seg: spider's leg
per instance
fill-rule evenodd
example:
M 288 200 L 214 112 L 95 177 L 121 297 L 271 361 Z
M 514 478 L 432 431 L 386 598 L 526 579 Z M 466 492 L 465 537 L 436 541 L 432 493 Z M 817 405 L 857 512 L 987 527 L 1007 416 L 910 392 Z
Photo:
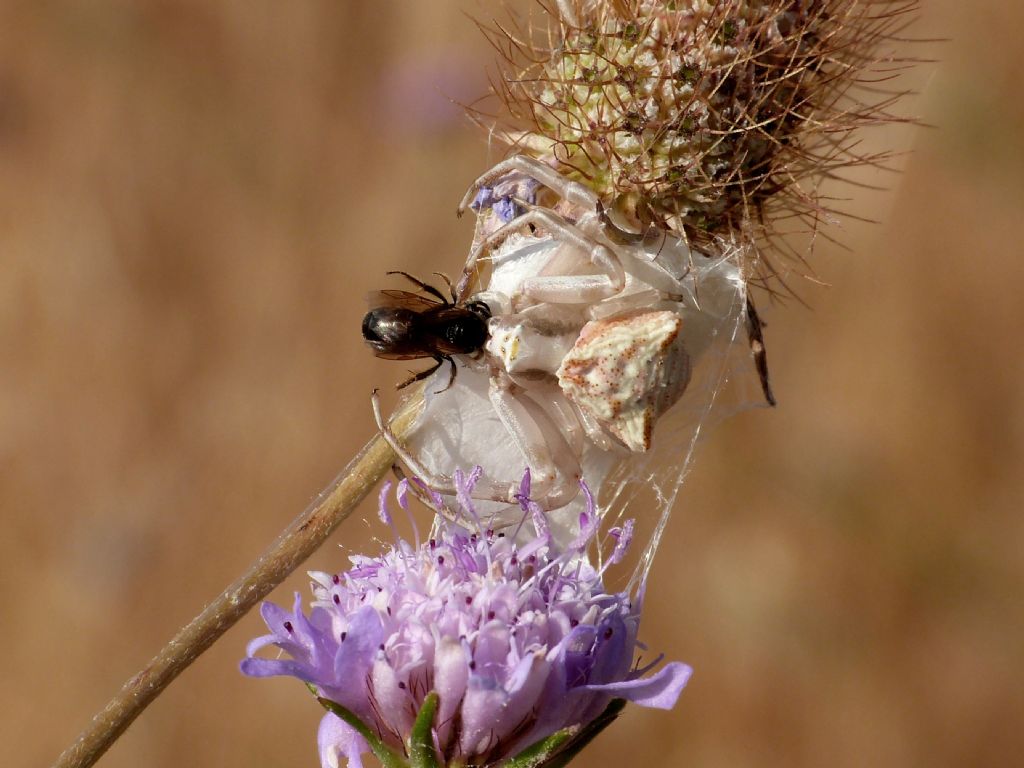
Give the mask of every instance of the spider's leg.
M 537 181 L 555 192 L 565 200 L 591 211 L 595 210 L 599 199 L 591 189 L 562 175 L 545 163 L 525 155 L 516 155 L 497 164 L 477 179 L 470 187 L 457 209 L 457 213 L 460 217 L 471 205 L 481 187 L 488 186 L 509 173 L 518 172 Z
M 579 493 L 579 483 L 582 473 L 578 459 L 553 421 L 539 405 L 523 392 L 513 392 L 513 385 L 504 377 L 492 377 L 489 396 L 497 414 L 526 460 L 531 472 L 531 499 L 547 509 L 559 508 L 570 502 Z
M 484 238 L 471 252 L 459 284 L 459 298 L 463 300 L 478 262 L 509 236 L 529 224 L 535 224 L 546 230 L 556 239 L 586 253 L 593 264 L 605 273 L 597 275 L 571 275 L 527 278 L 523 283 L 524 293 L 536 300 L 557 303 L 591 303 L 614 295 L 622 290 L 625 284 L 625 271 L 618 256 L 606 246 L 595 241 L 569 222 L 547 209 L 531 206 L 524 214 Z
M 387 271 L 387 275 L 401 275 L 416 285 L 422 290 L 437 298 L 444 304 L 449 304 L 448 299 L 434 287 L 422 281 L 408 273 L 400 270 Z
M 435 491 L 418 478 L 409 474 L 399 463 L 394 463 L 391 468 L 392 472 L 399 481 L 406 480 L 408 484 L 408 491 L 422 504 L 435 512 L 452 520 L 465 524 L 463 517 L 458 510 L 448 503 L 448 499 Z
M 371 397 L 371 402 L 375 420 L 378 429 L 382 437 L 416 478 L 417 477 L 438 493 L 449 494 L 456 494 L 455 482 L 450 477 L 430 472 L 423 464 L 406 449 L 393 433 L 382 415 L 378 393 L 375 388 Z
M 558 432 L 564 439 L 574 456 L 582 456 L 585 446 L 586 431 L 580 418 L 578 408 L 565 397 L 561 390 L 557 389 L 553 394 L 547 396 L 541 391 L 537 391 L 536 397 L 539 401 L 542 397 L 544 403 L 550 407 L 549 412 Z
M 408 468 L 410 474 L 419 480 L 432 490 L 442 495 L 455 495 L 458 491 L 454 479 L 447 475 L 431 471 L 402 444 L 384 419 L 381 411 L 378 393 L 375 389 L 370 398 L 377 427 L 382 437 L 395 452 L 400 461 Z M 473 498 L 494 500 L 510 504 L 516 504 L 521 482 L 497 482 L 482 476 L 474 487 Z M 464 520 L 462 522 L 471 524 L 480 521 Z
M 430 368 L 415 374 L 401 383 L 396 385 L 396 389 L 402 389 L 416 382 L 424 379 L 428 377 L 438 370 L 447 356 L 438 355 L 433 357 L 435 364 Z
M 592 414 L 584 409 L 576 406 L 576 412 L 585 432 L 591 441 L 600 449 L 604 451 L 608 451 L 612 450 L 616 447 L 616 443 L 606 434 Z
M 621 292 L 625 285 L 625 270 L 619 256 L 610 248 L 594 239 L 580 229 L 548 209 L 530 206 L 520 220 L 529 216 L 556 239 L 586 254 L 593 265 L 601 269 L 604 274 L 592 275 L 560 275 L 527 277 L 522 284 L 523 293 L 536 301 L 574 304 L 600 301 Z
M 597 216 L 603 227 L 605 232 L 612 241 L 621 245 L 637 245 L 643 243 L 647 235 L 647 232 L 636 233 L 630 232 L 621 228 L 612 220 L 603 204 L 599 200 L 596 206 Z
M 661 248 L 667 240 L 668 232 L 652 224 L 648 224 L 641 232 L 634 232 L 624 229 L 611 218 L 606 207 L 599 201 L 596 207 L 597 218 L 605 235 L 615 244 L 620 245 L 649 246 L 653 248 L 658 245 L 651 259 L 657 261 Z
M 763 337 L 763 324 L 756 310 L 754 303 L 748 294 L 746 299 L 747 330 L 750 347 L 765 399 L 770 406 L 776 406 L 776 401 L 770 384 L 766 350 Z

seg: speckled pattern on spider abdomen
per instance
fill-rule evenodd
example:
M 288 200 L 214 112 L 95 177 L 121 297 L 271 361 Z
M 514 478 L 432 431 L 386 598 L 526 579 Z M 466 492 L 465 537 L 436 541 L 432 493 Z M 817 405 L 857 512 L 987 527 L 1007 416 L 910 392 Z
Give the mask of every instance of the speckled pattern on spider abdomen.
M 690 377 L 690 360 L 680 337 L 682 319 L 677 313 L 669 311 L 642 311 L 587 323 L 572 349 L 565 357 L 557 372 L 560 387 L 569 399 L 593 415 L 607 431 L 636 453 L 650 449 L 653 426 L 658 417 L 676 402 L 685 389 Z

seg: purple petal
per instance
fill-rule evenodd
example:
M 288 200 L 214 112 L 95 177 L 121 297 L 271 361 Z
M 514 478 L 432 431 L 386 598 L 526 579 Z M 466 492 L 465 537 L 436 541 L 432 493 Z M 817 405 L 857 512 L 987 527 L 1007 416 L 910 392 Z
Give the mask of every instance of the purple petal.
M 555 650 L 558 654 L 556 663 L 564 669 L 566 689 L 586 684 L 589 680 L 593 663 L 592 652 L 595 642 L 596 628 L 590 625 L 581 625 L 572 629 Z
M 439 743 L 446 746 L 454 716 L 462 702 L 469 678 L 468 655 L 462 644 L 452 638 L 442 637 L 435 651 L 434 668 L 434 689 L 440 698 L 435 722 Z
M 547 545 L 551 539 L 551 533 L 548 519 L 542 508 L 538 505 L 531 502 L 528 506 L 530 511 L 531 519 L 536 535 L 536 538 L 521 548 L 520 556 L 525 557 L 542 547 Z
M 303 663 L 289 659 L 274 659 L 246 658 L 240 664 L 240 669 L 243 674 L 252 677 L 293 676 L 305 682 L 318 684 L 319 680 L 315 670 Z
M 334 659 L 333 684 L 325 688 L 330 698 L 357 713 L 363 712 L 366 708 L 366 678 L 377 650 L 383 639 L 383 629 L 380 617 L 376 610 L 370 606 L 365 606 L 351 617 L 345 640 L 340 643 Z
M 509 223 L 523 213 L 520 207 L 511 196 L 506 196 L 494 202 L 491 208 L 503 223 Z
M 283 627 L 286 621 L 290 622 L 293 616 L 276 604 L 271 602 L 263 602 L 260 607 L 260 615 L 271 631 L 280 639 L 285 638 L 292 639 L 292 635 Z
M 526 741 L 531 744 L 536 740 L 552 733 L 571 720 L 573 713 L 581 707 L 579 689 L 571 690 L 572 686 L 580 683 L 584 665 L 580 653 L 575 649 L 582 645 L 588 647 L 592 641 L 593 627 L 587 626 L 579 626 L 570 630 L 546 656 L 550 671 L 538 703 L 538 720 Z
M 496 619 L 487 623 L 480 629 L 473 652 L 473 660 L 476 666 L 476 674 L 491 677 L 503 682 L 510 650 L 510 628 Z
M 485 186 L 479 189 L 473 202 L 471 203 L 470 208 L 475 211 L 479 211 L 492 205 L 494 201 L 493 188 Z
M 585 508 L 579 515 L 579 532 L 569 545 L 569 549 L 583 552 L 587 547 L 590 541 L 598 531 L 600 520 L 597 514 L 594 498 L 587 484 L 581 480 L 579 484 L 585 500 Z
M 632 542 L 635 524 L 633 519 L 627 519 L 621 528 L 613 528 L 608 532 L 617 541 L 609 561 L 612 565 L 620 562 L 624 556 Z
M 496 739 L 494 725 L 499 718 L 508 700 L 508 695 L 498 682 L 490 678 L 474 675 L 470 677 L 461 712 L 462 716 L 462 730 L 459 743 L 462 754 L 471 755 L 487 754 Z
M 246 649 L 246 655 L 250 657 L 254 656 L 260 650 L 268 645 L 272 645 L 278 641 L 278 637 L 272 634 L 270 635 L 265 635 L 254 639 L 247 644 Z
M 661 709 L 670 709 L 674 706 L 692 674 L 692 668 L 680 662 L 673 662 L 668 664 L 657 673 L 649 677 L 635 680 L 585 686 L 586 690 L 598 691 L 610 694 L 618 698 L 623 698 L 642 706 Z
M 600 624 L 596 629 L 595 643 L 591 652 L 592 664 L 585 682 L 589 684 L 598 684 L 626 677 L 632 661 L 634 639 L 620 616 L 613 615 Z
M 527 502 L 529 501 L 531 489 L 531 473 L 529 467 L 527 467 L 521 480 L 519 492 L 519 501 L 524 511 L 527 511 Z
M 398 734 L 407 734 L 411 731 L 416 706 L 411 703 L 410 695 L 383 652 L 379 652 L 371 670 L 371 678 L 372 696 L 375 703 L 375 711 L 386 728 Z
M 314 668 L 329 673 L 334 652 L 332 648 L 327 647 L 327 639 L 321 631 L 311 623 L 302 610 L 302 596 L 296 591 L 295 598 L 294 619 L 292 627 L 296 641 L 309 651 L 309 664 Z
M 378 497 L 378 517 L 383 523 L 390 526 L 392 523 L 392 519 L 388 509 L 387 498 L 392 486 L 391 481 L 385 481 L 382 485 Z
M 479 465 L 465 475 L 460 469 L 456 469 L 453 476 L 457 491 L 456 497 L 459 505 L 464 510 L 467 520 L 471 520 L 479 526 L 480 521 L 472 496 L 473 489 L 481 477 L 482 471 Z
M 369 667 L 378 648 L 385 636 L 380 616 L 376 609 L 368 605 L 361 608 L 351 617 L 344 641 L 340 643 L 335 660 L 335 675 L 340 685 L 345 679 L 351 677 L 354 669 L 358 667 L 362 668 L 360 674 L 364 674 Z
M 329 712 L 321 721 L 318 731 L 318 746 L 322 768 L 340 768 L 340 756 L 346 756 L 348 768 L 362 768 L 361 754 L 369 751 L 369 746 L 360 734 L 342 720 Z
M 409 481 L 407 478 L 403 478 L 398 484 L 396 492 L 396 498 L 401 508 L 405 510 L 409 510 L 408 495 Z
M 495 732 L 503 736 L 511 732 L 528 717 L 529 713 L 534 709 L 541 694 L 548 676 L 550 665 L 541 652 L 535 652 L 521 659 L 513 671 L 505 687 L 509 698 L 494 727 Z
M 522 185 L 521 192 L 521 196 L 531 205 L 536 203 L 537 192 L 541 185 L 540 182 L 532 178 L 527 178 Z

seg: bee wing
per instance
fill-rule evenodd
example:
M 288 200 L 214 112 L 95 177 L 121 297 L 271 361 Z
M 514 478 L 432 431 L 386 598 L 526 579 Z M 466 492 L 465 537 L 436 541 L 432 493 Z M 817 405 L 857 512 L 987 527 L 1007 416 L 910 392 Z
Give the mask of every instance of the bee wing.
M 431 353 L 427 351 L 416 351 L 412 352 L 374 352 L 375 357 L 388 360 L 411 360 L 432 357 Z
M 398 308 L 420 313 L 443 306 L 442 302 L 407 291 L 392 289 L 373 291 L 367 294 L 367 302 L 371 308 Z

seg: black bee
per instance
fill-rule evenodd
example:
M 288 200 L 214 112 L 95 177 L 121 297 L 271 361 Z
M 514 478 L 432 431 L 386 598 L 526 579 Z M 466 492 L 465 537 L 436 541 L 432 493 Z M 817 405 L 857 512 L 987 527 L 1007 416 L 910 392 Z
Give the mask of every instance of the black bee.
M 452 355 L 473 355 L 481 351 L 488 337 L 487 323 L 491 315 L 487 305 L 480 301 L 459 302 L 449 279 L 440 273 L 435 273 L 446 282 L 452 297 L 450 301 L 437 289 L 402 271 L 389 271 L 389 275 L 398 274 L 408 279 L 427 295 L 399 290 L 384 290 L 372 293 L 369 298 L 372 308 L 365 316 L 362 323 L 363 338 L 379 358 L 399 360 L 431 357 L 437 362 L 434 366 L 414 375 L 396 386 L 401 389 L 432 374 L 446 361 L 452 366 L 447 390 L 455 380 L 456 368 Z

